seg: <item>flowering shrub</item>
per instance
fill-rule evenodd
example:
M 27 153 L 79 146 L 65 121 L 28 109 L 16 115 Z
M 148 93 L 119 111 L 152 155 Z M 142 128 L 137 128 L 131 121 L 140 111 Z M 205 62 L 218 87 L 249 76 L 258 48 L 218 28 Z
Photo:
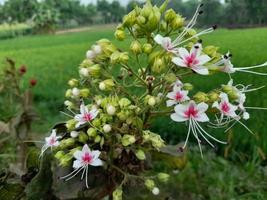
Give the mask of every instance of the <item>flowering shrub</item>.
M 176 148 L 176 154 L 183 152 L 188 144 L 189 137 L 193 136 L 197 141 L 202 156 L 202 144 L 206 143 L 213 147 L 215 142 L 226 144 L 226 142 L 221 141 L 204 129 L 202 123 L 214 128 L 225 128 L 226 131 L 238 123 L 250 132 L 253 132 L 241 121 L 249 119 L 248 109 L 262 109 L 255 107 L 249 107 L 245 105 L 246 93 L 260 89 L 240 84 L 234 85 L 231 74 L 237 72 L 251 73 L 261 75 L 267 74 L 251 70 L 266 66 L 267 62 L 257 66 L 237 68 L 232 65 L 230 53 L 222 54 L 218 52 L 218 48 L 214 46 L 203 47 L 200 36 L 215 31 L 215 26 L 199 32 L 193 29 L 198 17 L 202 13 L 201 9 L 202 5 L 199 5 L 192 19 L 185 26 L 185 19 L 171 9 L 166 10 L 168 1 L 164 2 L 160 7 L 154 6 L 148 1 L 143 7 L 137 7 L 123 18 L 123 22 L 117 28 L 115 35 L 117 40 L 122 41 L 126 39 L 131 42 L 129 48 L 125 49 L 119 48 L 107 39 L 102 39 L 96 42 L 86 54 L 86 58 L 79 67 L 80 79 L 71 79 L 68 83 L 70 88 L 66 92 L 66 99 L 65 104 L 67 108 L 66 114 L 70 119 L 63 124 L 56 126 L 50 137 L 46 137 L 41 156 L 45 153 L 47 149 L 51 149 L 60 166 L 69 170 L 60 178 L 69 181 L 77 176 L 84 181 L 84 187 L 91 189 L 96 187 L 100 179 L 103 193 L 93 196 L 97 199 L 113 194 L 113 199 L 122 199 L 123 186 L 132 179 L 142 182 L 154 195 L 158 195 L 160 191 L 156 184 L 157 181 L 167 182 L 169 175 L 165 173 L 150 176 L 146 176 L 155 159 L 154 154 L 161 152 L 175 156 L 158 133 L 150 131 L 151 120 L 162 115 L 169 115 L 172 121 L 186 124 L 188 128 L 183 145 Z M 194 92 L 192 83 L 184 83 L 184 77 L 207 76 L 216 73 L 224 73 L 229 75 L 230 81 L 226 84 L 207 92 Z

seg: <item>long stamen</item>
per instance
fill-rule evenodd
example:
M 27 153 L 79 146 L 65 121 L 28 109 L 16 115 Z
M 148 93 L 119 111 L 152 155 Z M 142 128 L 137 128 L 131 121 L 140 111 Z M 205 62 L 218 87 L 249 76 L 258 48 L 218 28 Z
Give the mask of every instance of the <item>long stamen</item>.
M 187 135 L 184 145 L 183 146 L 183 150 L 185 148 L 188 142 L 190 134 L 191 128 L 191 118 L 189 121 L 189 126 Z
M 259 90 L 265 88 L 267 86 L 262 86 L 260 87 L 251 89 L 247 89 L 242 92 L 244 93 L 251 92 Z
M 212 136 L 208 133 L 197 123 L 195 124 L 209 137 L 215 141 L 222 144 L 227 144 L 227 142 L 224 142 L 219 140 Z
M 267 108 L 257 107 L 245 107 L 245 109 L 259 110 L 267 110 Z
M 84 174 L 85 174 L 85 170 L 83 170 L 83 173 L 82 173 L 81 180 L 83 180 L 84 177 Z M 85 168 L 84 168 L 85 169 Z
M 187 34 L 188 30 L 192 28 L 196 23 L 198 16 L 201 14 L 200 9 L 202 6 L 202 4 L 199 4 L 191 20 L 190 21 L 179 36 L 174 40 L 173 44 L 174 44 L 178 42 Z
M 236 72 L 237 71 L 248 73 L 259 75 L 266 76 L 267 74 L 267 73 L 256 72 L 247 70 L 239 69 L 240 68 L 235 68 Z
M 71 118 L 72 118 L 74 117 L 62 111 L 59 112 Z
M 260 68 L 266 66 L 267 66 L 267 62 L 264 63 L 259 65 L 248 67 L 241 67 L 237 69 L 245 70 L 250 69 Z
M 200 149 L 201 156 L 203 159 L 203 154 L 201 145 L 201 141 L 198 137 L 196 129 L 196 125 L 193 123 L 192 127 L 194 127 L 192 129 L 193 133 L 196 138 L 198 142 L 199 149 Z M 193 118 L 192 121 L 193 122 L 194 122 Z
M 81 169 L 79 168 L 76 169 L 67 175 L 62 177 L 59 178 L 61 179 L 66 179 L 67 178 L 79 170 Z
M 238 120 L 235 121 L 240 124 L 249 132 L 254 135 L 254 133 L 244 124 L 240 121 Z
M 68 181 L 73 178 L 83 169 L 85 168 L 83 167 L 81 167 L 76 173 L 66 179 L 66 181 Z
M 201 130 L 195 125 L 196 128 L 200 134 L 205 140 L 208 144 L 214 148 L 215 146 L 203 135 L 205 134 L 202 134 Z M 198 122 L 193 121 L 194 124 Z
M 86 166 L 86 187 L 89 188 L 88 183 L 88 166 Z

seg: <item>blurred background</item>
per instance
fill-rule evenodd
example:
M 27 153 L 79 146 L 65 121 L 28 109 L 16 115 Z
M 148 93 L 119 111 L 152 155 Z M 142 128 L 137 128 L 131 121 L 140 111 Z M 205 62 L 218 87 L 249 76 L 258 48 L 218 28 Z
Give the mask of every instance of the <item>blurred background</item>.
M 33 89 L 34 101 L 33 107 L 39 119 L 33 123 L 31 136 L 36 139 L 42 139 L 56 123 L 67 119 L 59 111 L 64 110 L 64 94 L 68 87 L 67 83 L 70 78 L 78 77 L 78 66 L 85 57 L 85 53 L 96 40 L 103 38 L 107 38 L 122 48 L 129 49 L 129 43 L 127 39 L 123 43 L 116 41 L 113 35 L 116 26 L 122 19 L 124 15 L 132 10 L 135 5 L 142 5 L 144 1 L 118 0 L 22 0 L 0 0 L 0 70 L 6 66 L 5 58 L 9 57 L 15 60 L 17 68 L 26 67 L 25 79 L 34 80 L 38 83 Z M 253 110 L 251 114 L 251 119 L 245 123 L 254 132 L 254 136 L 241 126 L 237 126 L 225 134 L 222 129 L 211 132 L 221 139 L 229 141 L 227 146 L 220 145 L 214 150 L 209 148 L 205 149 L 204 159 L 200 159 L 199 152 L 194 148 L 195 140 L 191 141 L 192 147 L 188 154 L 188 162 L 185 168 L 175 172 L 172 183 L 164 188 L 178 198 L 192 199 L 267 199 L 267 111 Z M 267 0 L 202 0 L 204 12 L 199 18 L 196 28 L 200 29 L 217 24 L 219 29 L 212 34 L 202 37 L 204 45 L 213 45 L 218 46 L 221 53 L 232 52 L 234 65 L 238 67 L 249 66 L 265 62 L 267 58 Z M 173 144 L 177 144 L 185 139 L 186 126 L 171 123 L 166 117 L 154 122 L 153 130 L 161 134 L 164 139 Z M 195 83 L 196 89 L 205 92 L 228 82 L 229 76 L 219 74 L 212 77 L 199 77 L 189 81 Z M 6 168 L 14 158 L 14 144 L 10 143 L 9 137 L 1 133 L 2 124 L 0 123 L 0 168 Z M 189 20 L 192 16 L 200 1 L 194 0 L 172 0 L 169 6 Z M 15 117 L 18 111 L 2 91 L 0 86 L 0 121 L 7 123 Z M 267 77 L 244 74 L 235 74 L 233 77 L 237 84 L 252 85 L 256 87 L 266 85 Z M 267 107 L 267 88 L 249 94 L 247 102 L 248 106 Z M 29 83 L 22 80 L 22 87 L 28 87 Z M 161 4 L 163 0 L 151 0 L 155 4 Z

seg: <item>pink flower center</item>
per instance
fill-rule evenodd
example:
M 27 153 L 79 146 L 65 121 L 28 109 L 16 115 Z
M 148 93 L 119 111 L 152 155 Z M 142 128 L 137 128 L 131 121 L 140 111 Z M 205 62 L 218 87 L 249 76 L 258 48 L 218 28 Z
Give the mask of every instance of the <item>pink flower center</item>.
M 92 114 L 88 113 L 89 114 L 85 114 L 83 117 L 84 121 L 91 121 L 93 118 Z
M 175 96 L 175 100 L 177 101 L 181 101 L 183 98 L 183 94 L 182 93 L 178 91 Z
M 84 164 L 90 164 L 93 159 L 93 156 L 89 153 L 88 152 L 84 153 L 84 155 L 82 156 L 82 160 Z
M 184 111 L 186 112 L 184 113 L 187 118 L 196 118 L 197 117 L 198 111 L 195 107 L 194 105 L 190 105 L 188 109 L 189 110 Z
M 189 55 L 190 56 L 185 57 L 185 64 L 189 67 L 191 67 L 198 64 L 199 62 L 200 61 L 196 59 L 196 55 L 193 53 Z
M 51 137 L 49 141 L 49 145 L 54 145 L 56 142 L 57 141 L 55 137 Z
M 228 103 L 227 102 L 223 102 L 221 105 L 221 109 L 224 113 L 228 113 L 230 111 L 230 107 Z

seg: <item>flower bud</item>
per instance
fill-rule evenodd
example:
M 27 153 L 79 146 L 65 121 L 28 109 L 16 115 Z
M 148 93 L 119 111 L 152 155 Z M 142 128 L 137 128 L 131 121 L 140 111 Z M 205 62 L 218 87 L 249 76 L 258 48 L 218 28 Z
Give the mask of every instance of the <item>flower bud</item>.
M 100 143 L 102 138 L 101 137 L 100 135 L 97 135 L 95 138 L 94 142 L 96 143 Z
M 111 79 L 107 79 L 105 80 L 101 82 L 100 81 L 99 88 L 99 89 L 104 91 L 108 91 L 112 90 L 115 85 L 114 81 Z
M 189 91 L 193 90 L 194 87 L 193 86 L 191 83 L 186 83 L 183 85 L 183 89 Z
M 146 22 L 146 18 L 140 15 L 137 17 L 137 23 L 140 25 L 144 25 Z
M 86 98 L 88 97 L 90 93 L 89 89 L 81 89 L 80 92 L 81 97 Z
M 198 93 L 193 96 L 195 97 L 193 97 L 196 102 L 207 102 L 208 98 L 207 94 L 203 92 L 198 92 Z
M 121 140 L 123 146 L 128 146 L 134 143 L 135 143 L 136 140 L 134 136 L 132 135 L 125 134 L 125 136 L 124 134 Z
M 102 49 L 100 45 L 93 45 L 92 48 L 93 52 L 97 55 L 102 53 Z
M 169 83 L 174 83 L 177 79 L 176 75 L 173 73 L 169 73 L 165 75 L 164 79 Z
M 160 58 L 156 58 L 153 65 L 152 64 L 152 68 L 151 68 L 153 72 L 160 73 L 166 68 L 166 67 L 163 60 Z
M 126 98 L 123 98 L 119 100 L 119 104 L 120 108 L 125 108 L 129 106 L 130 104 L 131 106 L 131 101 L 130 100 Z
M 61 160 L 64 156 L 65 155 L 64 151 L 59 151 L 55 154 L 55 158 L 59 160 Z
M 64 105 L 71 109 L 72 107 L 73 109 L 74 105 L 70 100 L 69 102 L 68 100 L 64 102 Z
M 108 105 L 106 109 L 107 113 L 108 114 L 112 116 L 113 115 L 116 113 L 116 108 L 112 105 Z
M 213 58 L 214 57 L 216 57 L 217 53 L 218 47 L 212 46 L 206 46 L 203 50 L 203 52 L 207 54 L 209 56 Z
M 86 53 L 87 60 L 88 59 L 94 59 L 96 55 L 94 51 L 90 50 L 89 49 Z
M 124 64 L 128 64 L 127 63 L 129 59 L 129 56 L 127 52 L 124 52 L 120 54 L 119 61 Z
M 130 46 L 131 51 L 135 54 L 139 54 L 143 52 L 142 51 L 141 44 L 137 41 L 133 41 Z
M 67 148 L 71 147 L 75 144 L 75 140 L 72 138 L 69 138 L 62 140 L 60 144 L 60 147 L 64 149 Z
M 150 97 L 148 100 L 148 105 L 152 107 L 155 106 L 156 102 L 156 98 L 154 97 Z
M 79 139 L 78 137 L 79 142 L 86 144 L 89 138 L 88 138 L 87 134 L 86 134 L 83 132 L 82 131 L 79 135 Z
M 169 180 L 170 176 L 169 174 L 163 173 L 159 173 L 157 176 L 157 177 L 159 180 L 160 181 L 164 183 L 165 183 Z
M 152 190 L 155 186 L 155 182 L 151 179 L 147 179 L 144 184 L 145 184 L 146 187 L 150 190 Z
M 109 124 L 106 124 L 103 126 L 103 130 L 105 133 L 109 133 L 111 130 L 112 129 L 110 125 Z
M 232 88 L 233 90 L 232 86 L 227 85 L 223 85 L 222 88 L 223 92 L 228 93 L 232 92 Z
M 123 25 L 127 27 L 131 27 L 135 24 L 136 18 L 136 13 L 134 10 L 132 11 L 127 15 L 123 17 Z
M 80 90 L 79 89 L 75 87 L 75 88 L 72 89 L 72 96 L 75 97 L 79 97 L 80 93 Z
M 153 30 L 157 29 L 159 22 L 160 19 L 153 13 L 152 12 L 149 16 L 148 20 L 147 27 L 149 30 L 150 31 L 155 31 Z
M 97 119 L 93 120 L 92 124 L 96 127 L 99 127 L 101 124 L 101 120 L 100 119 Z
M 79 133 L 80 132 L 75 131 L 71 131 L 70 135 L 73 139 L 74 138 L 78 137 Z
M 209 100 L 212 102 L 218 101 L 219 99 L 219 94 L 216 92 L 210 92 L 208 95 Z
M 60 160 L 60 164 L 59 165 L 63 167 L 66 167 L 70 165 L 72 159 L 73 159 L 72 155 L 68 154 L 65 154 Z
M 135 152 L 136 157 L 140 160 L 145 160 L 146 158 L 146 156 L 143 150 L 140 149 Z
M 72 90 L 70 89 L 68 89 L 65 94 L 65 98 L 66 97 L 68 98 L 72 96 Z
M 154 195 L 158 195 L 160 192 L 160 191 L 158 187 L 154 187 L 152 190 L 152 192 Z
M 163 20 L 160 24 L 160 31 L 165 32 L 167 30 L 167 26 L 168 27 L 166 22 L 164 21 Z
M 112 194 L 113 200 L 122 200 L 122 193 L 123 195 L 122 187 L 117 187 L 119 188 L 116 188 L 115 192 L 114 190 Z
M 171 28 L 175 30 L 183 27 L 184 23 L 184 18 L 181 17 L 183 16 L 177 15 L 174 20 L 170 23 Z
M 84 77 L 89 77 L 89 69 L 87 68 L 82 68 L 79 70 L 79 74 Z
M 176 17 L 176 12 L 172 9 L 170 9 L 166 11 L 165 14 L 164 18 L 167 23 L 169 23 L 173 21 Z
M 116 51 L 113 53 L 112 54 L 110 58 L 111 63 L 114 64 L 121 62 L 120 61 L 120 54 L 122 54 L 118 51 Z
M 93 65 L 94 64 L 92 60 L 88 59 L 87 59 L 83 60 L 83 61 L 80 65 L 81 68 L 87 68 Z
M 96 137 L 97 133 L 97 130 L 94 128 L 89 128 L 87 131 L 88 136 L 93 138 Z
M 77 79 L 72 79 L 68 81 L 68 85 L 71 87 L 75 87 L 78 86 L 79 82 Z
M 125 32 L 122 30 L 119 29 L 115 31 L 114 35 L 117 40 L 122 41 L 126 38 Z
M 144 7 L 142 9 L 140 14 L 142 14 L 140 15 L 146 18 L 148 18 L 150 14 L 153 10 L 152 11 L 152 7 L 151 3 L 149 4 L 144 5 Z
M 152 51 L 152 45 L 148 43 L 145 43 L 143 46 L 143 52 L 147 54 L 150 54 Z
M 76 122 L 74 119 L 70 119 L 72 120 L 68 120 L 66 123 L 66 128 L 69 130 L 71 130 L 75 128 Z
M 89 71 L 89 73 L 92 77 L 97 78 L 101 75 L 101 69 L 100 65 L 96 64 L 92 66 L 88 69 Z

